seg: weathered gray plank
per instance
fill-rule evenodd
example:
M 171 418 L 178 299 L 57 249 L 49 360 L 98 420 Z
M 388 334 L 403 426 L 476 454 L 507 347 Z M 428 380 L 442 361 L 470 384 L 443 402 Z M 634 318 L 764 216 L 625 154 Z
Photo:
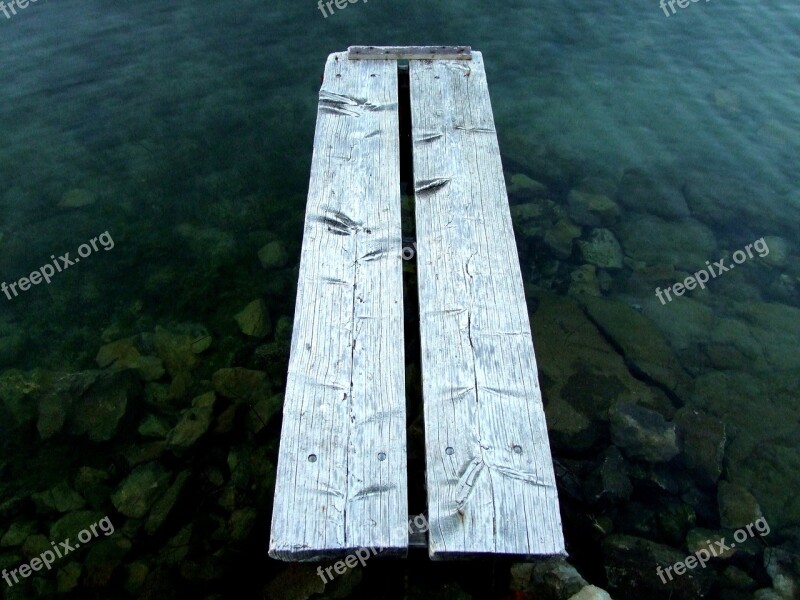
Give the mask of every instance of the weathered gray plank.
M 471 60 L 472 56 L 470 46 L 352 46 L 347 49 L 350 60 L 367 59 L 384 59 L 407 60 L 440 59 L 457 60 Z
M 429 519 L 429 552 L 432 559 L 486 553 L 529 555 L 561 554 L 565 552 L 556 487 L 520 270 L 481 53 L 473 52 L 473 61 L 410 62 L 420 317 Z
M 360 547 L 382 546 L 388 554 L 406 552 L 408 536 L 403 325 L 397 67 L 394 61 L 349 61 L 345 52 L 329 56 L 320 95 L 283 419 L 269 553 L 271 557 L 288 560 L 312 560 Z

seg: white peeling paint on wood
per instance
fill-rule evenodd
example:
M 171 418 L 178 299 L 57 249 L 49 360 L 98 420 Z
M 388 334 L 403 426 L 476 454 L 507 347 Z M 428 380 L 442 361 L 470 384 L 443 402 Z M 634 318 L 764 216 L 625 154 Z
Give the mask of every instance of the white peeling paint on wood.
M 407 60 L 441 59 L 456 60 L 471 60 L 472 56 L 470 46 L 352 46 L 347 49 L 350 60 L 384 59 Z
M 397 66 L 395 61 L 349 61 L 345 52 L 329 56 L 320 94 L 283 419 L 269 555 L 283 560 L 312 560 L 361 547 L 382 547 L 385 554 L 405 554 L 408 542 L 403 310 L 399 165 L 399 140 Z
M 417 249 L 429 519 L 429 552 L 432 559 L 488 553 L 534 556 L 565 553 L 556 486 L 519 263 L 482 58 L 480 52 L 472 52 L 472 62 L 440 60 L 410 63 L 410 75 L 416 203 Z

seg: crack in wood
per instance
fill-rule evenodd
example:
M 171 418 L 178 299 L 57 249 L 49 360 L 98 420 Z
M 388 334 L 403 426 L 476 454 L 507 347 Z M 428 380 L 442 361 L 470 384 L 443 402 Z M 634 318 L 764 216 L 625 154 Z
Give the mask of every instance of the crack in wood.
M 433 193 L 439 190 L 450 183 L 451 179 L 449 178 L 437 178 L 433 179 L 419 181 L 415 188 L 416 195 L 421 195 Z

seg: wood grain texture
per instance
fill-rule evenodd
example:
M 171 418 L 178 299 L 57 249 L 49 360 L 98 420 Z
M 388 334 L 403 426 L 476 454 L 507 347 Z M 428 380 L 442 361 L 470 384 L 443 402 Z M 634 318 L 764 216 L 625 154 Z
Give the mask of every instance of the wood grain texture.
M 350 60 L 361 60 L 384 59 L 407 60 L 442 59 L 455 60 L 472 60 L 471 48 L 467 46 L 352 46 L 347 49 Z
M 408 530 L 401 239 L 397 62 L 393 61 L 349 61 L 345 52 L 329 56 L 320 93 L 283 419 L 269 551 L 271 557 L 287 560 L 313 560 L 362 547 L 383 547 L 386 554 L 406 554 Z
M 524 292 L 483 63 L 480 52 L 472 52 L 472 62 L 439 60 L 410 62 L 418 269 L 429 523 L 429 553 L 432 559 L 493 553 L 531 556 L 565 554 L 556 486 Z

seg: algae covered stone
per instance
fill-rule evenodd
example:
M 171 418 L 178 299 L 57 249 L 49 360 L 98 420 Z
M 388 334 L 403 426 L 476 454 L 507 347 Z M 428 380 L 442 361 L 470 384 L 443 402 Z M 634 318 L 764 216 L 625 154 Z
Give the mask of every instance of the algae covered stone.
M 274 241 L 267 244 L 260 249 L 258 253 L 259 260 L 263 268 L 268 269 L 272 269 L 285 267 L 288 262 L 288 254 L 282 242 L 280 241 Z
M 591 264 L 585 264 L 572 271 L 570 275 L 571 283 L 569 289 L 569 295 L 575 295 L 586 294 L 596 296 L 601 296 L 601 293 L 595 265 Z
M 142 356 L 135 345 L 135 338 L 131 337 L 113 342 L 101 347 L 95 360 L 101 368 L 109 368 L 115 371 L 129 369 L 136 371 L 143 381 L 154 381 L 160 379 L 165 372 L 162 362 L 159 358 L 151 356 Z
M 262 299 L 258 299 L 249 303 L 243 310 L 238 313 L 234 317 L 243 333 L 248 336 L 260 338 L 265 336 L 271 331 L 271 323 L 266 304 Z
M 168 372 L 175 377 L 192 369 L 198 361 L 197 356 L 211 346 L 213 340 L 207 329 L 202 325 L 191 323 L 183 323 L 167 327 L 156 326 L 152 341 L 157 355 L 163 362 Z
M 63 196 L 57 206 L 61 208 L 78 208 L 87 206 L 95 203 L 97 199 L 97 195 L 93 192 L 89 190 L 76 188 L 68 191 Z
M 165 438 L 169 432 L 170 429 L 167 423 L 160 417 L 150 414 L 141 423 L 138 429 L 138 433 L 144 437 L 157 438 Z
M 592 230 L 588 240 L 581 240 L 577 242 L 584 260 L 588 263 L 601 268 L 612 269 L 621 269 L 623 266 L 623 253 L 620 245 L 613 233 L 609 230 L 604 228 L 597 228 Z
M 512 196 L 527 197 L 546 197 L 548 194 L 548 188 L 543 184 L 535 180 L 524 174 L 515 174 L 510 177 L 510 183 L 508 187 L 508 194 Z
M 103 514 L 95 511 L 88 511 L 84 510 L 71 512 L 67 514 L 53 524 L 50 529 L 50 540 L 56 541 L 69 539 L 75 539 L 81 531 L 98 522 L 105 517 Z
M 681 191 L 667 182 L 655 179 L 645 172 L 638 169 L 628 169 L 623 175 L 618 188 L 617 199 L 627 208 L 634 211 L 647 212 L 660 217 L 669 219 L 689 217 L 690 212 L 687 203 Z
M 115 434 L 119 424 L 126 412 L 129 399 L 136 397 L 140 390 L 136 377 L 127 371 L 112 373 L 104 373 L 82 398 L 76 401 L 74 405 L 74 414 L 72 418 L 72 433 L 80 435 L 85 434 L 93 441 L 98 442 L 110 440 Z
M 561 219 L 545 233 L 544 239 L 545 243 L 553 252 L 558 258 L 565 259 L 569 257 L 572 251 L 573 240 L 581 235 L 581 228 L 577 226 L 565 219 Z
M 580 300 L 590 318 L 606 336 L 619 346 L 626 360 L 634 365 L 641 372 L 678 394 L 683 393 L 689 386 L 691 380 L 683 369 L 674 353 L 651 321 L 623 302 L 588 296 L 581 296 Z
M 197 397 L 192 401 L 192 407 L 183 413 L 179 422 L 167 437 L 167 445 L 172 449 L 184 450 L 192 446 L 205 434 L 211 424 L 216 397 L 213 391 Z
M 49 510 L 61 513 L 78 510 L 84 507 L 85 501 L 82 497 L 65 482 L 61 482 L 52 488 L 46 491 L 32 494 L 31 498 L 35 504 L 38 512 L 45 512 Z
M 113 504 L 120 513 L 128 517 L 137 519 L 145 516 L 159 495 L 165 490 L 170 475 L 159 463 L 151 462 L 136 467 L 127 478 L 123 480 L 111 497 Z
M 156 501 L 152 508 L 145 524 L 145 530 L 148 535 L 152 535 L 162 527 L 178 500 L 185 486 L 191 475 L 190 470 L 185 470 L 180 473 L 161 498 Z
M 266 372 L 238 367 L 233 368 L 224 368 L 217 371 L 212 375 L 212 380 L 215 391 L 224 397 L 236 400 L 249 400 L 262 386 L 266 380 Z
M 720 522 L 723 527 L 730 528 L 744 527 L 762 517 L 762 513 L 758 503 L 754 496 L 744 487 L 723 480 L 719 482 L 718 493 L 718 498 L 720 514 Z
M 75 589 L 78 585 L 82 571 L 82 564 L 73 561 L 66 564 L 59 569 L 57 573 L 57 589 L 60 594 L 65 594 Z
M 611 435 L 613 443 L 631 458 L 651 462 L 665 462 L 670 460 L 679 453 L 675 424 L 667 423 L 659 413 L 633 404 L 622 403 L 615 406 L 610 413 Z
M 607 196 L 572 189 L 568 198 L 570 216 L 575 223 L 596 227 L 607 226 L 616 222 L 620 215 L 620 210 L 617 204 Z

